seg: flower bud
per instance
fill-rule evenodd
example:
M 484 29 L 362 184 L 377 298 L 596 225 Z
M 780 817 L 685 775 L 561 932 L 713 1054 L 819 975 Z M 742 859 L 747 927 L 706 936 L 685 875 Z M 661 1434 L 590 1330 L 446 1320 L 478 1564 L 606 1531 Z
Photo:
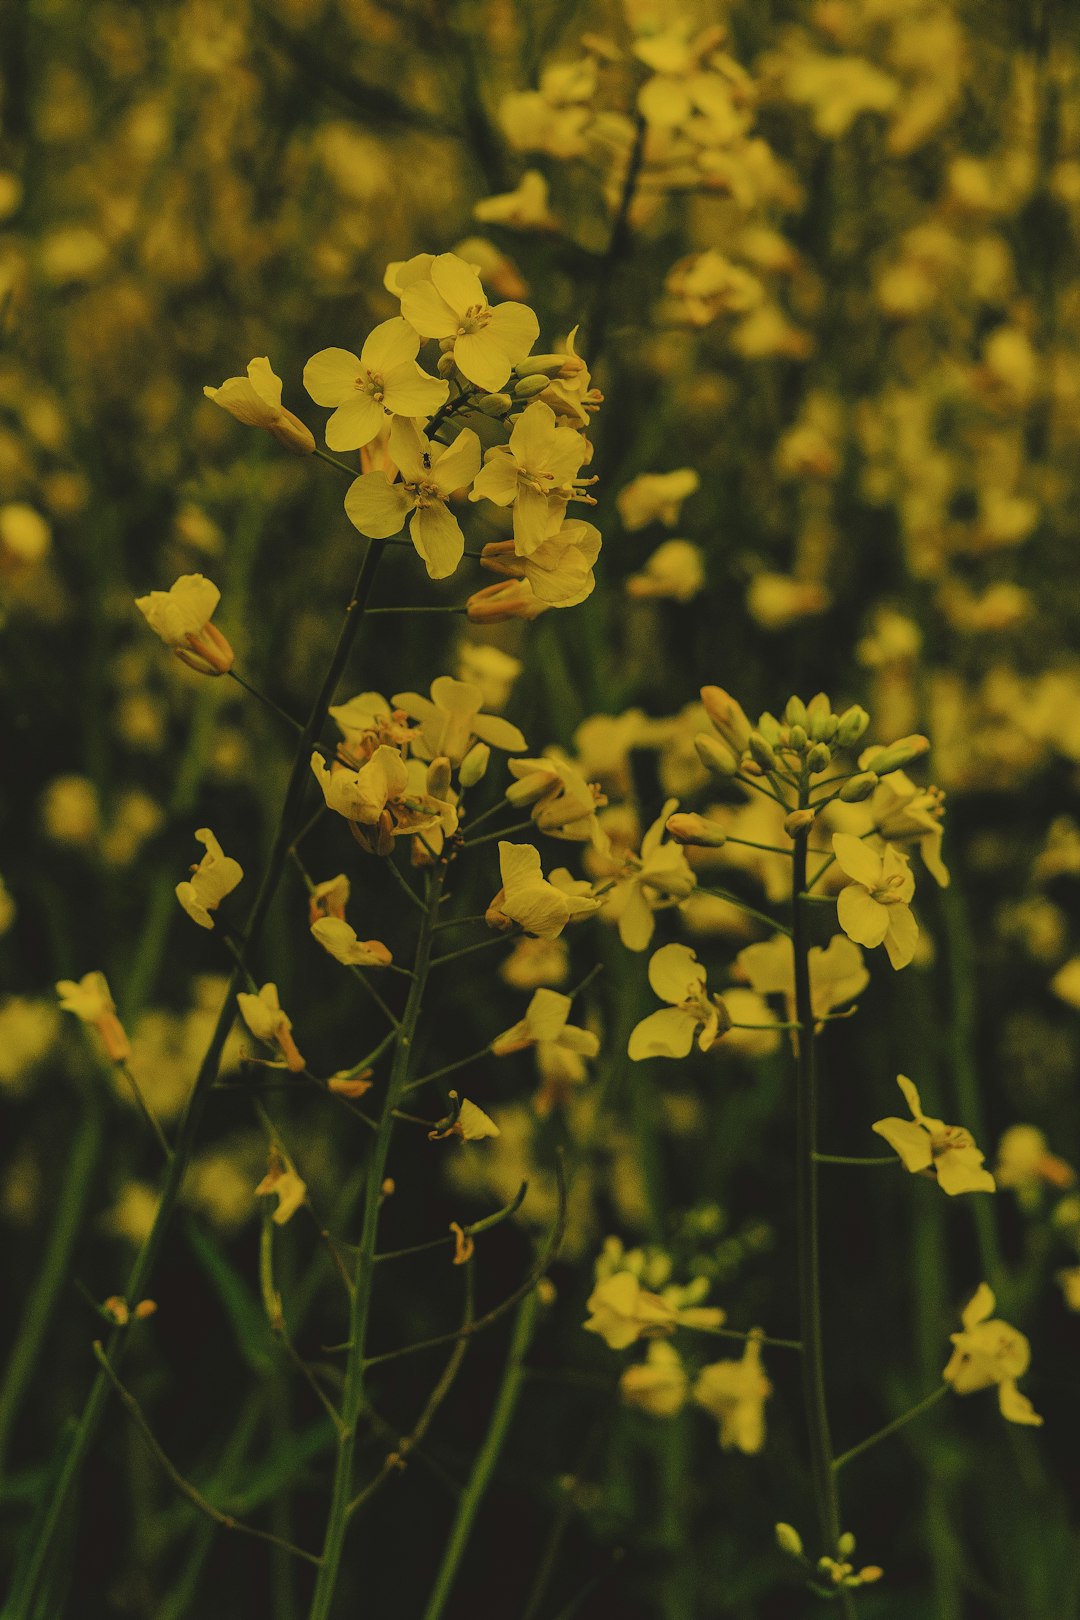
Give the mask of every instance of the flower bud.
M 536 597 L 527 581 L 516 579 L 505 579 L 474 592 L 466 601 L 466 614 L 471 623 L 496 623 L 516 618 L 531 621 L 546 611 L 550 605 Z
M 473 787 L 482 779 L 486 772 L 490 758 L 490 748 L 486 743 L 476 742 L 464 757 L 459 768 L 459 784 L 464 790 Z
M 727 746 L 707 733 L 698 733 L 694 740 L 695 750 L 703 766 L 711 773 L 730 778 L 737 774 L 739 767 L 739 761 Z
M 806 756 L 807 767 L 811 775 L 819 774 L 828 768 L 832 761 L 832 753 L 828 744 L 822 741 L 817 741 L 809 750 Z
M 770 771 L 777 768 L 777 760 L 772 748 L 760 731 L 752 731 L 749 737 L 748 746 L 753 759 L 760 766 L 763 771 Z
M 523 379 L 537 377 L 543 377 L 545 384 L 549 380 L 560 376 L 569 362 L 573 361 L 577 358 L 564 354 L 543 354 L 526 357 L 513 368 L 515 377 Z M 576 370 L 583 369 L 584 363 L 577 359 Z
M 542 376 L 529 376 L 521 379 L 514 385 L 514 396 L 519 399 L 528 399 L 541 393 L 548 387 L 548 379 Z
M 857 803 L 863 801 L 871 796 L 879 784 L 879 777 L 875 771 L 866 771 L 855 775 L 842 785 L 839 791 L 839 799 L 846 803 Z
M 784 821 L 784 829 L 788 836 L 793 838 L 807 831 L 814 823 L 816 816 L 816 812 L 808 807 L 791 812 Z
M 766 711 L 759 716 L 757 730 L 772 747 L 778 746 L 783 739 L 780 722 L 770 712 Z
M 787 1523 L 777 1523 L 774 1532 L 777 1545 L 781 1551 L 793 1557 L 801 1558 L 804 1552 L 802 1540 L 795 1528 Z
M 510 409 L 513 402 L 509 394 L 501 392 L 482 395 L 472 402 L 475 408 L 484 414 L 494 418 L 502 418 Z
M 843 748 L 851 747 L 863 736 L 869 725 L 869 714 L 857 704 L 848 709 L 839 717 L 836 734 L 837 745 Z
M 294 413 L 282 407 L 279 416 L 267 429 L 278 443 L 291 453 L 299 455 L 312 455 L 316 449 L 316 442 L 310 430 Z
M 873 757 L 872 764 L 874 770 L 880 777 L 899 769 L 906 769 L 908 765 L 928 752 L 930 747 L 929 738 L 918 734 L 914 734 L 897 741 L 887 747 Z
M 747 749 L 751 728 L 749 720 L 740 704 L 724 690 L 716 686 L 706 686 L 701 689 L 701 699 L 710 720 L 738 757 Z
M 844 1532 L 839 1538 L 836 1545 L 836 1553 L 838 1558 L 847 1559 L 854 1552 L 856 1544 L 855 1536 L 850 1532 Z
M 723 847 L 727 840 L 727 835 L 718 824 L 698 814 L 678 813 L 667 818 L 666 830 L 678 844 L 714 848 Z
M 448 757 L 440 755 L 431 760 L 427 768 L 426 779 L 427 792 L 437 799 L 445 800 L 449 792 L 451 783 L 451 764 Z
M 440 376 L 447 378 L 451 376 L 455 369 L 455 362 L 452 350 L 441 354 L 437 362 L 437 370 Z
M 796 752 L 801 753 L 805 751 L 808 743 L 808 736 L 802 724 L 792 724 L 789 729 L 788 746 Z
M 807 717 L 806 706 L 799 697 L 793 695 L 786 704 L 783 717 L 790 726 L 805 726 Z

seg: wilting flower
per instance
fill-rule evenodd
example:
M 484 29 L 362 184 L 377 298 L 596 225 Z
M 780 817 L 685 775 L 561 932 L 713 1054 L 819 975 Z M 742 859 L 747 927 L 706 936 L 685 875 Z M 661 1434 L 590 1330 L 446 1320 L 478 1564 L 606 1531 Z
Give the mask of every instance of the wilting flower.
M 56 985 L 61 1008 L 72 1013 L 82 1021 L 95 1027 L 104 1043 L 107 1055 L 113 1062 L 124 1063 L 130 1055 L 130 1042 L 116 1014 L 116 1008 L 105 975 L 99 971 L 88 972 L 80 981 L 61 980 Z
M 392 954 L 386 946 L 377 940 L 363 941 L 359 940 L 354 929 L 343 919 L 333 916 L 321 916 L 311 925 L 312 936 L 327 952 L 342 964 L 376 968 L 389 966 L 392 961 Z
M 571 1088 L 581 1083 L 586 1077 L 585 1059 L 595 1058 L 599 1050 L 599 1040 L 594 1032 L 567 1023 L 573 999 L 549 988 L 539 988 L 535 992 L 522 1019 L 492 1040 L 490 1050 L 499 1057 L 530 1048 L 535 1049 L 537 1062 L 543 1081 L 543 1088 L 535 1105 L 540 1113 L 547 1112 L 554 1103 L 563 1101 Z
M 528 934 L 545 939 L 555 939 L 571 919 L 595 912 L 601 903 L 591 896 L 590 884 L 574 881 L 568 874 L 554 872 L 550 881 L 543 878 L 540 854 L 533 845 L 499 841 L 499 854 L 502 888 L 488 910 L 489 921 L 500 927 L 515 922 Z
M 477 1141 L 501 1136 L 499 1128 L 486 1112 L 467 1098 L 458 1099 L 458 1094 L 452 1090 L 448 1095 L 455 1108 L 453 1116 L 445 1128 L 436 1128 L 428 1133 L 430 1140 L 443 1140 L 454 1135 L 463 1141 Z
M 1030 1362 L 1030 1344 L 1025 1336 L 1002 1320 L 992 1319 L 996 1297 L 984 1281 L 962 1313 L 962 1331 L 949 1336 L 955 1348 L 942 1376 L 960 1396 L 997 1386 L 999 1406 L 1002 1416 L 1011 1422 L 1040 1427 L 1043 1421 L 1017 1386 L 1017 1381 L 1026 1371 Z
M 948 1125 L 923 1113 L 917 1087 L 906 1077 L 898 1074 L 897 1081 L 912 1114 L 910 1121 L 892 1117 L 876 1121 L 871 1128 L 892 1146 L 909 1172 L 916 1173 L 933 1167 L 943 1191 L 951 1195 L 974 1191 L 995 1191 L 994 1176 L 984 1168 L 984 1156 L 967 1130 L 960 1126 Z
M 597 806 L 607 802 L 595 785 L 588 783 L 578 767 L 553 749 L 549 754 L 540 759 L 509 760 L 510 774 L 516 779 L 506 791 L 506 800 L 517 808 L 531 805 L 532 819 L 539 829 L 551 836 L 577 842 L 591 842 L 601 848 L 607 845 L 597 818 Z
M 700 1050 L 708 1051 L 725 1032 L 730 1022 L 721 1000 L 706 994 L 706 970 L 689 947 L 675 943 L 662 947 L 651 956 L 648 971 L 649 982 L 656 994 L 671 1005 L 649 1015 L 636 1026 L 630 1036 L 628 1052 L 631 1059 L 637 1061 L 656 1056 L 683 1058 L 688 1055 L 696 1037 Z
M 196 840 L 204 845 L 206 853 L 192 872 L 191 878 L 178 884 L 175 889 L 176 897 L 187 914 L 201 927 L 212 930 L 214 924 L 210 913 L 216 910 L 222 900 L 242 881 L 244 874 L 239 861 L 225 855 L 218 840 L 209 828 L 200 828 L 194 834 Z
M 238 1009 L 247 1027 L 256 1038 L 269 1045 L 277 1045 L 290 1071 L 299 1072 L 305 1068 L 305 1061 L 299 1052 L 291 1033 L 292 1023 L 280 1006 L 276 985 L 268 982 L 256 993 L 239 992 L 236 997 Z
M 304 423 L 281 404 L 282 382 L 274 373 L 267 357 L 258 357 L 249 362 L 246 377 L 230 377 L 219 387 L 204 386 L 203 394 L 244 424 L 267 429 L 286 449 L 299 454 L 312 454 L 316 448 L 314 437 Z
M 179 577 L 167 592 L 154 591 L 135 599 L 135 604 L 155 633 L 188 665 L 199 672 L 217 676 L 227 673 L 233 664 L 235 655 L 227 639 L 210 621 L 220 599 L 220 590 L 200 573 Z
M 307 1187 L 292 1164 L 287 1161 L 279 1150 L 275 1148 L 270 1151 L 269 1167 L 266 1175 L 255 1189 L 255 1196 L 274 1196 L 278 1204 L 271 1217 L 273 1223 L 280 1226 L 287 1223 L 306 1201 Z
M 465 545 L 460 526 L 446 504 L 455 490 L 470 484 L 480 468 L 480 443 L 472 429 L 463 429 L 448 447 L 439 447 L 425 437 L 411 421 L 396 417 L 390 431 L 390 457 L 402 475 L 399 481 L 391 482 L 381 470 L 362 473 L 351 485 L 345 497 L 345 512 L 359 532 L 373 538 L 386 538 L 400 533 L 408 517 L 410 537 L 431 578 L 444 578 L 453 573 L 461 559 Z
M 389 853 L 395 837 L 422 833 L 439 827 L 448 835 L 457 829 L 457 813 L 451 803 L 438 799 L 413 783 L 409 767 L 397 749 L 381 744 L 357 772 L 337 762 L 330 768 L 321 754 L 313 753 L 310 763 L 328 806 L 350 822 L 354 835 L 366 850 L 381 856 Z
M 693 1389 L 693 1400 L 719 1420 L 719 1442 L 724 1450 L 736 1449 L 746 1454 L 759 1453 L 764 1443 L 764 1404 L 772 1392 L 772 1386 L 763 1372 L 759 1339 L 753 1333 L 748 1337 L 741 1361 L 727 1360 L 702 1367 Z
M 527 579 L 510 578 L 495 583 L 472 593 L 466 600 L 466 613 L 471 624 L 495 624 L 515 619 L 530 622 L 549 610 L 552 605 L 538 597 Z
M 320 918 L 344 918 L 345 910 L 351 891 L 351 885 L 347 876 L 342 873 L 329 880 L 325 880 L 314 885 L 309 896 L 310 921 L 313 925 Z
M 513 367 L 529 353 L 539 334 L 539 324 L 533 311 L 523 304 L 508 301 L 492 308 L 476 271 L 453 253 L 445 253 L 431 259 L 427 275 L 401 286 L 401 313 L 422 337 L 439 339 L 464 377 L 486 392 L 498 391 L 505 384 Z
M 399 316 L 378 325 L 367 338 L 359 356 L 340 348 L 323 349 L 309 359 L 304 370 L 304 386 L 318 405 L 335 408 L 324 430 L 329 449 L 341 452 L 357 449 L 372 442 L 393 415 L 411 418 L 430 416 L 446 402 L 450 388 L 446 381 L 429 376 L 415 361 L 421 340 L 411 326 Z
M 852 881 L 841 890 L 837 900 L 837 918 L 845 934 L 856 943 L 871 948 L 884 943 L 894 970 L 906 966 L 913 958 L 918 936 L 918 928 L 909 904 L 914 892 L 914 879 L 908 859 L 890 843 L 880 854 L 854 835 L 838 833 L 833 836 L 833 847 L 838 866 Z

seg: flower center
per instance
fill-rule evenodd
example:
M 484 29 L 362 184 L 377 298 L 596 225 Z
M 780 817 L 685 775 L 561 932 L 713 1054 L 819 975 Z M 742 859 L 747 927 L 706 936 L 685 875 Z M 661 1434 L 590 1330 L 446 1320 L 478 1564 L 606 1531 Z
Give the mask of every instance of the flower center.
M 889 905 L 903 903 L 900 891 L 905 883 L 905 874 L 898 873 L 888 877 L 882 885 L 869 891 L 876 902 L 883 905 Z
M 382 374 L 365 369 L 355 380 L 354 386 L 358 391 L 366 393 L 377 403 L 383 403 L 385 386 Z
M 492 317 L 492 311 L 487 304 L 470 306 L 465 312 L 457 331 L 457 336 L 472 335 L 486 327 Z

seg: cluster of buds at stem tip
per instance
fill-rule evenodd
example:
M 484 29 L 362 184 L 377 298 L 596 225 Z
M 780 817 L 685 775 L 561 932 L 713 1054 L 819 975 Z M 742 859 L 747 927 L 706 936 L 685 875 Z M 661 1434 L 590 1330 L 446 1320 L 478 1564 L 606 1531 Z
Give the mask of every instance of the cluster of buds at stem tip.
M 807 1573 L 812 1589 L 821 1596 L 834 1597 L 838 1591 L 876 1583 L 884 1574 L 880 1566 L 870 1565 L 856 1571 L 850 1560 L 856 1545 L 854 1535 L 849 1532 L 842 1533 L 837 1540 L 834 1557 L 822 1555 L 815 1563 L 806 1556 L 801 1536 L 791 1524 L 778 1522 L 773 1533 L 779 1550 L 798 1562 Z

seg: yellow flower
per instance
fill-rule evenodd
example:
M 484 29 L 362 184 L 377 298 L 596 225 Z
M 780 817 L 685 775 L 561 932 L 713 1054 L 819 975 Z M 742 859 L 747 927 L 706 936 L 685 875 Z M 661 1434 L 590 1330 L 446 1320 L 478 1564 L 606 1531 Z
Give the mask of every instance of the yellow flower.
M 342 964 L 364 967 L 387 967 L 392 961 L 392 954 L 386 946 L 377 940 L 363 941 L 359 940 L 354 929 L 343 919 L 335 916 L 321 916 L 311 926 L 312 936 L 327 952 Z
M 480 713 L 485 696 L 479 686 L 442 675 L 431 684 L 429 700 L 413 692 L 398 693 L 393 698 L 394 705 L 420 724 L 420 754 L 429 757 L 444 756 L 454 765 L 460 764 L 475 739 L 509 752 L 523 752 L 528 745 L 519 729 L 500 717 Z
M 494 645 L 465 641 L 458 645 L 456 674 L 458 679 L 477 686 L 481 690 L 483 707 L 495 710 L 503 708 L 509 700 L 514 685 L 524 668 L 522 661 Z
M 249 363 L 246 377 L 230 377 L 219 387 L 204 386 L 204 394 L 244 424 L 266 429 L 288 450 L 301 454 L 312 454 L 315 449 L 315 440 L 309 429 L 290 411 L 281 405 L 282 383 L 273 371 L 267 357 L 259 357 Z
M 483 547 L 481 565 L 492 571 L 525 582 L 539 605 L 538 612 L 547 606 L 565 608 L 578 605 L 592 593 L 595 585 L 594 569 L 602 544 L 600 532 L 594 525 L 582 520 L 568 520 L 553 533 L 549 533 L 529 556 L 521 556 L 513 539 L 489 542 Z
M 256 993 L 239 992 L 236 997 L 238 1009 L 247 1027 L 255 1037 L 269 1045 L 276 1045 L 281 1052 L 289 1069 L 294 1072 L 303 1071 L 306 1062 L 299 1052 L 291 1033 L 291 1022 L 280 1006 L 276 985 L 268 982 Z
M 704 587 L 706 579 L 701 549 L 687 540 L 673 539 L 662 543 L 646 561 L 643 572 L 628 576 L 625 585 L 626 593 L 636 599 L 669 599 L 684 603 L 693 599 Z
M 588 883 L 576 883 L 566 874 L 554 872 L 550 881 L 543 878 L 539 851 L 532 845 L 501 841 L 498 845 L 502 888 L 489 909 L 489 919 L 494 914 L 516 922 L 526 934 L 545 939 L 553 939 L 559 936 L 571 918 L 590 914 L 598 910 L 600 902 L 591 896 Z
M 913 957 L 918 937 L 918 928 L 908 903 L 914 894 L 914 879 L 908 859 L 890 843 L 880 855 L 859 839 L 849 834 L 838 833 L 833 835 L 833 848 L 839 868 L 853 881 L 841 890 L 837 900 L 837 918 L 844 933 L 856 943 L 871 948 L 884 944 L 893 968 L 899 969 L 907 965 Z
M 869 975 L 860 948 L 844 935 L 834 935 L 826 948 L 811 946 L 808 957 L 812 1012 L 819 1021 L 859 996 L 869 983 Z M 795 1019 L 794 960 L 792 943 L 786 935 L 775 935 L 772 939 L 747 946 L 735 958 L 735 971 L 761 995 L 782 995 L 785 999 L 787 1018 Z
M 916 843 L 924 863 L 940 887 L 947 887 L 950 879 L 941 854 L 946 795 L 937 787 L 920 788 L 901 770 L 896 770 L 879 784 L 867 806 L 875 831 L 888 842 Z M 872 771 L 874 758 L 884 750 L 870 747 L 859 756 L 859 769 Z
M 563 939 L 543 940 L 527 937 L 518 940 L 510 954 L 499 968 L 500 977 L 513 988 L 525 991 L 546 986 L 550 987 L 565 983 L 569 972 L 569 951 Z
M 116 1014 L 116 1008 L 105 975 L 99 971 L 91 971 L 79 981 L 63 980 L 55 984 L 61 1008 L 72 1013 L 82 1021 L 95 1027 L 101 1037 L 109 1059 L 120 1064 L 130 1057 L 130 1042 Z
M 492 308 L 476 271 L 452 252 L 434 256 L 424 277 L 412 281 L 401 290 L 401 315 L 422 337 L 440 339 L 464 377 L 487 393 L 502 389 L 514 366 L 529 353 L 539 334 L 539 324 L 533 311 L 523 304 L 508 301 Z
M 998 1160 L 994 1171 L 998 1186 L 1011 1188 L 1016 1192 L 1022 1204 L 1031 1207 L 1037 1205 L 1040 1191 L 1045 1184 L 1060 1189 L 1071 1186 L 1076 1180 L 1075 1170 L 1060 1158 L 1050 1153 L 1046 1137 L 1042 1131 L 1031 1125 L 1017 1124 L 1004 1131 L 998 1145 Z
M 499 120 L 510 146 L 519 151 L 540 151 L 557 158 L 567 159 L 583 155 L 587 150 L 586 128 L 593 117 L 593 102 L 597 87 L 597 65 L 594 57 L 588 56 L 576 62 L 551 64 L 542 71 L 537 91 L 509 92 L 500 103 Z
M 399 316 L 377 325 L 365 341 L 359 356 L 340 348 L 326 348 L 311 357 L 304 368 L 304 386 L 319 406 L 335 408 L 324 430 L 329 449 L 340 452 L 358 449 L 375 439 L 390 417 L 425 418 L 437 411 L 448 398 L 449 383 L 429 376 L 415 360 L 421 340 L 411 326 Z
M 362 473 L 352 484 L 345 496 L 345 513 L 359 532 L 373 538 L 387 538 L 400 532 L 408 517 L 410 537 L 431 578 L 444 578 L 453 573 L 461 559 L 465 543 L 460 526 L 445 504 L 454 491 L 471 483 L 480 468 L 480 441 L 471 429 L 463 429 L 449 446 L 441 447 L 428 440 L 411 421 L 395 417 L 390 432 L 389 448 L 391 459 L 402 475 L 395 483 L 379 470 Z
M 589 454 L 589 442 L 573 428 L 559 424 L 551 407 L 536 399 L 520 415 L 506 445 L 495 446 L 486 453 L 485 464 L 474 479 L 470 501 L 485 499 L 502 508 L 513 504 L 514 540 L 518 554 L 529 558 L 561 524 L 570 498 L 592 500 L 579 492 L 583 481 L 576 476 Z
M 1025 1336 L 1003 1321 L 992 1318 L 996 1297 L 984 1281 L 962 1313 L 962 1331 L 949 1336 L 955 1348 L 942 1376 L 960 1396 L 997 1386 L 1000 1412 L 1008 1421 L 1031 1426 L 1041 1426 L 1043 1419 L 1034 1410 L 1029 1400 L 1018 1390 L 1017 1381 L 1026 1371 L 1030 1362 L 1030 1346 Z
M 667 821 L 677 808 L 677 799 L 666 802 L 659 816 L 643 837 L 639 854 L 613 851 L 610 857 L 593 856 L 597 876 L 613 881 L 603 900 L 604 916 L 616 923 L 622 943 L 630 950 L 641 951 L 649 946 L 655 927 L 655 911 L 678 903 L 693 891 L 697 881 L 681 846 L 674 842 L 664 842 Z
M 628 1367 L 620 1377 L 619 1388 L 623 1400 L 655 1417 L 668 1417 L 677 1414 L 684 1406 L 688 1393 L 689 1379 L 678 1353 L 672 1345 L 662 1340 L 656 1340 L 649 1345 L 645 1362 Z
M 649 982 L 656 994 L 671 1005 L 649 1015 L 636 1026 L 630 1037 L 627 1053 L 634 1062 L 656 1056 L 683 1058 L 689 1054 L 695 1038 L 701 1051 L 708 1051 L 725 1032 L 730 1021 L 720 999 L 705 995 L 706 971 L 691 949 L 681 944 L 670 944 L 660 948 L 651 957 L 648 970 Z
M 222 899 L 238 886 L 245 875 L 239 861 L 225 855 L 213 832 L 206 827 L 195 831 L 194 838 L 205 846 L 206 853 L 192 872 L 191 878 L 178 884 L 175 889 L 176 897 L 185 911 L 201 928 L 212 929 L 214 925 L 210 913 L 216 910 Z
M 558 228 L 558 223 L 549 208 L 549 184 L 539 170 L 529 169 L 524 172 L 514 191 L 489 197 L 478 201 L 473 208 L 473 217 L 482 223 L 497 223 L 514 230 L 547 232 Z
M 232 667 L 235 655 L 226 638 L 210 621 L 220 599 L 219 589 L 201 574 L 180 576 L 167 592 L 154 591 L 135 599 L 135 604 L 150 626 L 181 660 L 200 673 L 223 675 Z
M 273 1223 L 280 1226 L 287 1223 L 306 1201 L 307 1187 L 292 1164 L 287 1161 L 277 1149 L 271 1149 L 268 1173 L 255 1188 L 255 1196 L 274 1196 L 277 1200 L 277 1206 L 271 1217 Z
M 635 532 L 656 521 L 672 528 L 678 521 L 683 501 L 700 487 L 700 476 L 691 468 L 683 468 L 664 474 L 648 473 L 640 474 L 619 492 L 615 502 L 624 528 L 628 532 Z
M 719 1442 L 724 1450 L 736 1449 L 746 1454 L 755 1454 L 762 1449 L 765 1437 L 764 1406 L 773 1389 L 762 1368 L 760 1342 L 752 1334 L 747 1341 L 742 1359 L 738 1361 L 727 1360 L 702 1367 L 694 1386 L 692 1399 L 720 1421 Z
M 923 1113 L 917 1088 L 906 1076 L 898 1075 L 896 1080 L 912 1113 L 911 1121 L 891 1117 L 876 1121 L 871 1128 L 892 1146 L 909 1172 L 916 1173 L 933 1167 L 943 1191 L 950 1195 L 975 1191 L 994 1191 L 996 1186 L 993 1175 L 983 1167 L 984 1157 L 968 1131 L 960 1126 L 948 1125 Z
M 313 753 L 310 765 L 321 787 L 327 806 L 349 821 L 354 835 L 365 849 L 380 856 L 388 854 L 396 837 L 421 833 L 440 827 L 446 835 L 455 832 L 458 814 L 452 805 L 435 797 L 412 783 L 409 766 L 395 748 L 381 744 L 356 772 L 337 762 L 330 768 L 321 754 Z
M 449 1096 L 452 1104 L 456 1105 L 456 1112 L 447 1126 L 429 1131 L 429 1140 L 444 1140 L 453 1135 L 466 1142 L 499 1137 L 501 1133 L 498 1126 L 484 1110 L 466 1098 L 458 1099 L 458 1092 L 451 1090 Z
M 351 885 L 347 876 L 343 872 L 330 879 L 316 884 L 309 895 L 309 905 L 310 921 L 313 925 L 320 918 L 344 918 L 345 910 L 351 891 Z
M 554 1044 L 585 1057 L 595 1057 L 599 1050 L 599 1040 L 595 1034 L 567 1023 L 573 999 L 549 988 L 539 988 L 535 992 L 522 1019 L 491 1041 L 490 1050 L 496 1055 L 506 1055 L 533 1047 Z
M 549 610 L 552 605 L 537 596 L 528 580 L 511 578 L 499 581 L 472 593 L 466 600 L 466 612 L 470 623 L 489 625 L 516 619 L 530 622 Z
M 619 1271 L 597 1282 L 586 1305 L 590 1315 L 584 1326 L 585 1330 L 600 1335 L 611 1349 L 620 1350 L 626 1348 L 641 1338 L 660 1336 L 672 1333 L 677 1325 L 677 1308 L 657 1294 L 643 1288 L 638 1278 L 629 1271 Z
M 592 842 L 598 847 L 605 847 L 605 840 L 596 815 L 597 806 L 607 802 L 595 785 L 588 783 L 576 765 L 553 749 L 545 758 L 508 761 L 511 775 L 516 779 L 504 794 L 508 802 L 516 807 L 532 806 L 531 815 L 538 828 L 550 836 L 578 842 Z

